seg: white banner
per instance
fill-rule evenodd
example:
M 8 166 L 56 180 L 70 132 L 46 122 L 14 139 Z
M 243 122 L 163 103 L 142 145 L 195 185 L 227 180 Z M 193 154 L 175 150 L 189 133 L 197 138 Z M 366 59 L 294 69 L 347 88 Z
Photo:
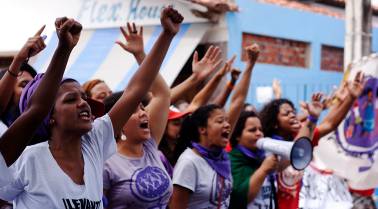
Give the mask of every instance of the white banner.
M 203 22 L 207 22 L 208 20 L 203 18 L 199 18 L 193 15 L 191 11 L 193 9 L 199 9 L 203 11 L 204 7 L 193 4 L 188 1 L 168 0 L 80 0 L 81 3 L 77 18 L 82 23 L 85 28 L 94 28 L 117 27 L 124 25 L 127 21 L 135 22 L 139 25 L 156 25 L 160 24 L 160 14 L 162 9 L 170 4 L 184 16 L 184 23 Z
M 366 82 L 363 93 L 356 101 L 344 120 L 339 126 L 335 132 L 323 137 L 314 153 L 321 161 L 325 163 L 327 168 L 332 169 L 338 175 L 348 180 L 349 184 L 352 188 L 361 190 L 374 188 L 378 186 L 378 155 L 377 153 L 378 145 L 378 59 L 377 53 L 364 58 L 358 63 L 354 63 L 346 75 L 347 80 L 352 80 L 358 71 L 363 71 L 366 77 Z

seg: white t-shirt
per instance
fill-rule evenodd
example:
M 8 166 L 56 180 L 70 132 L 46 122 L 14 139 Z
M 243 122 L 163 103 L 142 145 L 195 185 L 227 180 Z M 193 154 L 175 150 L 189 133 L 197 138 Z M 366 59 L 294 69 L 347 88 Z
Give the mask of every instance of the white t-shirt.
M 1 120 L 0 123 L 0 136 L 2 136 L 8 128 Z
M 0 187 L 2 187 L 11 183 L 13 179 L 10 170 L 7 166 L 3 157 L 0 152 Z
M 349 191 L 347 183 L 341 178 L 329 172 L 326 172 L 316 168 L 312 163 L 310 167 L 309 165 L 305 170 L 302 182 L 302 187 L 300 193 L 299 208 L 308 209 L 349 209 L 353 207 L 353 201 Z
M 272 188 L 271 184 L 269 180 L 269 176 L 267 176 L 264 181 L 261 187 L 259 192 L 256 197 L 252 202 L 248 204 L 247 208 L 250 209 L 269 209 L 270 207 L 270 197 L 272 193 Z M 274 204 L 274 200 L 272 200 L 273 207 L 271 208 L 275 208 Z
M 82 152 L 84 160 L 84 185 L 77 185 L 59 166 L 50 152 L 48 142 L 43 142 L 26 148 L 20 157 L 10 168 L 14 178 L 13 182 L 5 186 L 0 188 L 0 198 L 9 201 L 13 201 L 15 209 L 28 208 L 32 209 L 39 208 L 69 209 L 74 208 L 87 208 L 94 209 L 103 208 L 102 201 L 103 185 L 102 176 L 104 161 L 117 151 L 114 137 L 112 124 L 109 116 L 106 115 L 94 121 L 92 130 L 82 137 Z
M 1 153 L 0 154 L 0 187 L 4 186 L 5 185 L 10 183 L 12 178 L 8 168 Z M 1 120 L 0 122 L 0 135 L 1 137 L 8 128 Z
M 221 209 L 227 209 L 229 205 L 231 190 L 232 192 L 232 180 L 225 179 L 222 187 L 222 178 L 210 167 L 205 159 L 198 155 L 191 149 L 186 149 L 179 158 L 175 166 L 173 176 L 173 184 L 181 186 L 186 188 L 192 191 L 189 200 L 188 209 L 217 209 L 219 197 L 221 197 Z M 222 195 L 218 194 L 222 191 Z

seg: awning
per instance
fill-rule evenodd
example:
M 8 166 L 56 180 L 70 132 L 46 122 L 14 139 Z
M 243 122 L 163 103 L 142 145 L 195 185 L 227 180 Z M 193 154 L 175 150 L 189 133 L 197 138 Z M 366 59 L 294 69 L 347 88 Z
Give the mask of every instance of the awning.
M 113 91 L 122 90 L 126 85 L 138 68 L 138 64 L 133 56 L 114 43 L 117 40 L 124 40 L 118 28 L 107 29 L 84 30 L 81 35 L 79 43 L 72 52 L 66 69 L 65 76 L 77 79 L 80 83 L 84 83 L 85 81 L 98 78 L 104 80 Z M 179 32 L 174 39 L 171 45 L 163 63 L 160 72 L 168 85 L 171 85 L 195 48 L 199 43 L 205 33 L 210 27 L 209 23 L 194 23 L 190 24 L 183 24 Z M 45 50 L 33 60 L 30 61 L 38 72 L 44 72 L 46 69 L 56 48 L 58 39 L 57 39 L 55 32 L 50 39 Z M 162 29 L 161 26 L 148 26 L 144 28 L 144 41 L 146 53 L 149 52 Z

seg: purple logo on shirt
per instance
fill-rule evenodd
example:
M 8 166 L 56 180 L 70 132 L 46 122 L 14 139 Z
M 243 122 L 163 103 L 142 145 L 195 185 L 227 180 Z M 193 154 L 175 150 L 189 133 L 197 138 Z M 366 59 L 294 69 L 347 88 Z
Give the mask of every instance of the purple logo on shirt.
M 132 194 L 143 201 L 152 202 L 161 199 L 170 192 L 168 190 L 170 182 L 169 178 L 163 170 L 158 167 L 151 166 L 147 166 L 147 167 L 136 170 L 132 176 L 132 180 L 136 183 L 131 184 L 131 188 Z
M 219 203 L 219 199 L 221 199 L 221 205 L 225 207 L 226 208 L 228 208 L 228 202 L 226 201 L 230 196 L 232 189 L 232 183 L 229 179 L 225 179 L 216 174 L 213 176 L 212 187 L 210 197 L 210 203 L 217 206 Z

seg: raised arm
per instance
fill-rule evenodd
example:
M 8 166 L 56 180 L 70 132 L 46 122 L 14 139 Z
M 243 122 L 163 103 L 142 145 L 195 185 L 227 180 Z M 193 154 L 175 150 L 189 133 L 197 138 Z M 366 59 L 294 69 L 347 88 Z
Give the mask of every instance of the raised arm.
M 125 27 L 120 27 L 120 29 L 126 41 L 126 43 L 119 41 L 115 42 L 118 44 L 125 50 L 129 52 L 134 55 L 135 59 L 136 59 L 138 64 L 141 65 L 143 61 L 146 56 L 144 49 L 143 36 L 143 27 L 141 26 L 138 32 L 135 23 L 130 24 L 128 21 L 127 26 L 127 32 Z
M 193 55 L 192 68 L 193 74 L 184 81 L 178 85 L 171 89 L 171 104 L 173 104 L 184 97 L 187 93 L 189 91 L 196 88 L 200 84 L 207 78 L 216 70 L 218 65 L 221 63 L 219 47 L 210 46 L 206 52 L 205 56 L 199 61 L 198 58 L 198 53 L 196 50 Z
M 329 112 L 321 123 L 317 128 L 319 133 L 319 139 L 326 135 L 332 131 L 334 131 L 345 117 L 352 106 L 354 102 L 361 94 L 363 90 L 364 86 L 364 76 L 362 72 L 358 72 L 352 82 L 348 82 L 344 90 L 346 94 L 345 99 L 342 100 L 340 104 L 331 106 Z
M 229 81 L 228 82 L 220 94 L 215 98 L 213 103 L 218 105 L 222 107 L 226 104 L 227 100 L 229 97 L 234 88 L 235 84 L 238 79 L 241 72 L 238 69 L 234 68 L 231 71 L 231 80 Z
M 298 134 L 297 133 L 296 139 L 300 138 L 301 137 L 307 137 L 311 139 L 312 139 L 314 130 L 318 119 L 320 115 L 323 110 L 323 105 L 321 101 L 323 95 L 320 93 L 316 93 L 312 95 L 312 99 L 311 103 L 303 103 L 302 107 L 308 114 L 308 115 L 307 119 L 303 122 Z
M 279 80 L 275 79 L 273 79 L 272 86 L 274 97 L 276 99 L 280 99 L 282 95 L 282 90 L 281 85 Z
M 170 90 L 169 88 L 160 74 L 158 74 L 151 87 L 150 92 L 152 95 L 150 102 L 146 109 L 149 116 L 150 122 L 149 121 L 152 137 L 156 140 L 157 144 L 159 144 L 165 129 L 168 118 L 169 109 L 170 103 Z M 127 42 L 126 44 L 121 42 L 117 42 L 123 49 L 133 54 L 139 65 L 144 61 L 145 55 L 143 41 L 143 28 L 142 26 L 138 32 L 135 23 L 127 23 L 127 30 L 121 27 L 121 31 Z
M 112 121 L 114 132 L 118 133 L 131 115 L 136 109 L 142 99 L 147 93 L 156 77 L 171 42 L 173 38 L 178 31 L 183 18 L 178 12 L 171 7 L 169 7 L 162 10 L 161 17 L 161 23 L 163 27 L 163 31 L 158 38 L 149 54 L 144 59 L 138 70 L 130 81 L 122 96 L 110 111 L 109 115 Z
M 152 137 L 156 140 L 157 144 L 159 144 L 164 133 L 166 126 L 168 118 L 170 102 L 170 90 L 168 86 L 165 81 L 160 74 L 156 78 L 152 85 L 150 92 L 152 93 L 152 98 L 146 109 L 148 113 L 149 117 L 149 121 L 151 132 Z
M 50 111 L 52 109 L 55 99 L 70 53 L 79 40 L 80 34 L 82 28 L 81 25 L 72 19 L 62 18 L 58 18 L 55 23 L 57 33 L 59 40 L 58 46 L 54 54 L 45 74 L 36 90 L 31 97 L 27 110 L 11 125 L 1 138 L 0 143 L 0 150 L 8 166 L 10 166 L 19 156 L 27 145 L 36 130 Z M 25 51 L 24 57 L 28 54 L 33 54 L 34 47 L 31 51 Z M 43 47 L 42 44 L 38 49 Z
M 193 112 L 199 108 L 200 107 L 206 104 L 217 87 L 221 81 L 224 76 L 231 70 L 231 67 L 228 60 L 225 64 L 210 80 L 201 91 L 196 94 L 189 106 L 187 110 L 189 112 Z
M 252 71 L 259 54 L 259 48 L 257 44 L 253 44 L 253 45 L 247 47 L 246 50 L 248 55 L 248 59 L 246 67 L 239 82 L 236 87 L 233 95 L 231 101 L 230 108 L 228 112 L 229 124 L 230 122 L 232 132 L 235 125 L 244 106 L 245 100 L 249 89 L 252 73 Z
M 41 36 L 41 35 L 45 27 L 44 25 L 34 36 L 28 39 L 28 40 L 22 48 L 17 54 L 14 58 L 9 68 L 2 79 L 0 81 L 0 115 L 4 112 L 13 94 L 13 88 L 17 81 L 17 78 L 20 72 L 21 65 L 30 57 L 28 56 L 33 56 L 37 54 L 46 47 Z

